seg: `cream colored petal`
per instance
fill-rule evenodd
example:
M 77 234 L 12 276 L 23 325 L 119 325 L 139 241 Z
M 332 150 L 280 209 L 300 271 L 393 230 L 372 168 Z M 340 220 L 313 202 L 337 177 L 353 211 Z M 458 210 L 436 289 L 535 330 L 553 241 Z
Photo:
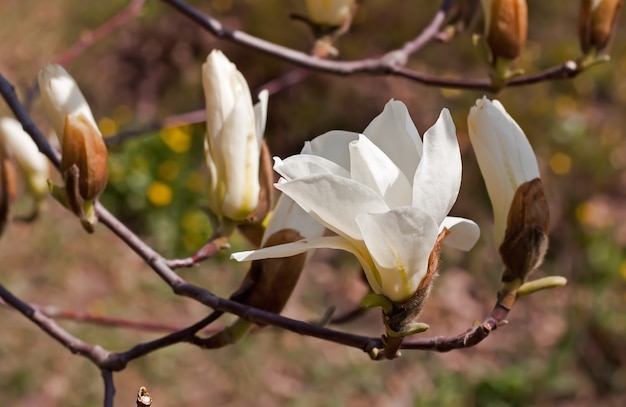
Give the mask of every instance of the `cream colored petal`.
M 391 100 L 385 106 L 383 112 L 376 117 L 367 127 L 362 133 L 381 149 L 400 169 L 405 175 L 408 180 L 412 181 L 422 154 L 422 142 L 406 107 L 403 102 Z
M 334 162 L 349 171 L 350 169 L 350 158 L 348 146 L 350 142 L 358 139 L 359 135 L 358 133 L 337 130 L 333 130 L 319 136 L 309 142 L 306 142 L 302 150 L 302 154 L 313 154 L 327 159 Z
M 389 208 L 381 197 L 368 187 L 349 179 L 332 174 L 315 174 L 310 176 L 277 184 L 275 187 L 290 197 L 306 212 L 329 229 L 350 240 L 362 240 L 361 232 L 354 220 L 359 213 L 377 213 L 386 212 Z
M 444 227 L 448 229 L 450 233 L 444 241 L 444 245 L 457 249 L 465 251 L 469 251 L 473 247 L 480 237 L 480 229 L 476 223 L 468 219 L 448 216 L 443 221 L 439 228 L 440 233 Z
M 427 213 L 417 208 L 408 206 L 399 208 L 395 208 L 385 213 L 376 214 L 362 213 L 357 218 L 357 223 L 360 229 L 369 252 L 381 277 L 381 293 L 393 301 L 404 301 L 414 294 L 422 279 L 426 275 L 428 260 L 438 234 L 438 227 L 433 218 Z
M 461 158 L 454 124 L 448 110 L 443 108 L 437 121 L 424 135 L 423 155 L 416 172 L 413 184 L 413 206 L 418 207 L 431 215 L 435 220 L 437 224 L 441 223 L 456 201 L 460 187 L 462 171 Z
M 65 120 L 67 115 L 76 115 L 83 114 L 85 118 L 93 124 L 94 128 L 99 129 L 86 100 L 75 81 L 63 67 L 57 64 L 48 64 L 39 71 L 38 78 L 38 83 L 44 107 L 48 116 L 61 143 L 65 132 Z
M 353 180 L 369 187 L 381 196 L 389 207 L 407 206 L 411 204 L 412 196 L 412 191 L 411 184 L 404 174 L 393 161 L 382 152 L 377 146 L 364 136 L 360 136 L 358 141 L 350 142 L 351 169 L 350 173 Z

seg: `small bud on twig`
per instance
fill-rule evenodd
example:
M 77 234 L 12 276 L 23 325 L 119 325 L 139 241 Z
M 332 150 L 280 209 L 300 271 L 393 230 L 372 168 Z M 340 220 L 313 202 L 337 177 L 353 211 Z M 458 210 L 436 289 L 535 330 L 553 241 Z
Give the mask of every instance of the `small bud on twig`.
M 579 23 L 578 27 L 580 43 L 583 53 L 587 54 L 591 53 L 596 54 L 606 50 L 615 32 L 617 24 L 620 9 L 622 4 L 622 0 L 582 0 L 580 6 Z
M 528 18 L 527 11 L 527 5 L 525 0 L 482 0 L 482 4 L 485 18 L 485 38 L 492 54 L 492 62 L 494 65 L 497 58 L 501 58 L 511 60 L 517 58 L 526 44 Z
M 509 66 L 510 62 L 519 56 L 526 43 L 528 20 L 526 0 L 481 0 L 484 14 L 484 31 L 485 41 L 489 49 L 489 61 L 495 71 L 492 75 L 492 86 L 497 89 L 501 87 L 509 79 L 522 73 L 520 70 L 510 71 Z

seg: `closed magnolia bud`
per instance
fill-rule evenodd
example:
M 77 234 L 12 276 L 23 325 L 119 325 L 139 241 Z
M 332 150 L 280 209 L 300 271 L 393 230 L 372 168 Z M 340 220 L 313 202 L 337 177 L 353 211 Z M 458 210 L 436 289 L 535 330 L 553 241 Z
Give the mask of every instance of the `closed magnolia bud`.
M 267 106 L 267 92 L 263 91 L 259 96 L 260 102 L 253 108 L 249 87 L 244 77 L 219 49 L 210 53 L 202 67 L 202 78 L 206 104 L 207 122 L 207 130 L 205 142 L 205 157 L 209 172 L 209 207 L 216 216 L 238 221 L 243 221 L 254 213 L 258 205 L 260 189 L 259 178 L 259 166 L 262 138 L 264 130 Z
M 36 199 L 41 199 L 48 195 L 48 186 L 47 182 L 49 173 L 48 168 L 48 160 L 38 149 L 36 145 L 29 135 L 24 131 L 22 125 L 14 118 L 5 117 L 0 119 L 0 149 L 3 146 L 9 150 L 24 178 L 28 192 Z
M 581 48 L 584 53 L 589 53 L 593 48 L 597 53 L 605 50 L 614 34 L 618 19 L 620 8 L 622 4 L 622 0 L 581 0 L 579 19 L 579 33 Z
M 485 29 L 484 33 L 486 41 L 491 52 L 492 62 L 499 58 L 511 60 L 518 57 L 525 45 L 527 36 L 527 28 L 528 20 L 527 5 L 525 0 L 481 0 L 484 16 Z
M 475 152 L 481 173 L 484 179 L 494 214 L 494 240 L 497 247 L 504 241 L 510 209 L 515 195 L 522 184 L 540 177 L 537 161 L 531 146 L 523 131 L 515 121 L 506 111 L 498 100 L 491 101 L 484 97 L 477 100 L 475 106 L 471 108 L 468 118 L 468 128 L 471 143 Z
M 74 80 L 62 66 L 55 64 L 48 64 L 39 71 L 38 80 L 40 91 L 46 112 L 61 143 L 65 132 L 65 119 L 68 114 L 81 114 L 97 128 L 96 122 L 85 98 Z
M 350 17 L 354 6 L 354 0 L 306 0 L 306 4 L 309 20 L 320 25 L 335 26 L 340 26 Z
M 78 169 L 78 190 L 81 198 L 85 201 L 97 199 L 106 186 L 108 174 L 107 167 L 107 151 L 106 146 L 98 129 L 83 114 L 77 115 L 67 115 L 65 125 L 65 133 L 62 144 L 61 172 L 65 175 L 74 167 Z

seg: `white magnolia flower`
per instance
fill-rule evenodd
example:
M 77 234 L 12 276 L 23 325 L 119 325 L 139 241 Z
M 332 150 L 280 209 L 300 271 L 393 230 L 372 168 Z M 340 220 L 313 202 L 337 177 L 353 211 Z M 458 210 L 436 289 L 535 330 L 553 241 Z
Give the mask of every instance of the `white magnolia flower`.
M 316 23 L 325 25 L 336 26 L 340 25 L 349 17 L 354 0 L 306 0 L 306 6 L 310 20 Z
M 38 78 L 39 88 L 47 115 L 52 123 L 61 144 L 62 146 L 65 133 L 66 116 L 70 115 L 76 118 L 81 114 L 88 120 L 99 133 L 98 127 L 90 108 L 80 89 L 74 80 L 62 66 L 55 64 L 48 64 L 39 71 Z
M 207 117 L 207 132 L 205 142 L 205 155 L 210 177 L 209 196 L 209 206 L 216 215 L 239 221 L 244 219 L 253 213 L 257 207 L 260 189 L 259 180 L 259 162 L 263 132 L 265 128 L 268 94 L 266 90 L 259 94 L 259 103 L 253 107 L 249 88 L 245 79 L 233 63 L 228 60 L 221 51 L 215 50 L 210 53 L 202 67 L 202 77 L 205 97 Z
M 49 173 L 47 158 L 41 153 L 36 145 L 29 135 L 25 132 L 22 126 L 16 119 L 9 117 L 0 118 L 0 148 L 6 147 L 12 154 L 20 170 L 24 176 L 28 190 L 35 198 L 40 199 L 44 197 L 48 194 L 48 187 L 47 182 Z
M 491 101 L 484 97 L 477 100 L 475 106 L 471 108 L 468 118 L 468 124 L 470 140 L 474 149 L 482 175 L 484 179 L 494 212 L 494 240 L 497 248 L 502 243 L 506 231 L 508 213 L 514 196 L 519 186 L 526 182 L 540 177 L 537 161 L 531 146 L 523 131 L 510 115 L 506 111 L 502 104 L 496 100 Z
M 292 199 L 313 218 L 338 235 L 320 237 L 254 251 L 232 254 L 237 261 L 290 256 L 307 250 L 324 247 L 350 251 L 358 258 L 374 291 L 398 302 L 406 300 L 413 294 L 426 273 L 428 259 L 440 230 L 445 227 L 452 231 L 446 242 L 450 246 L 466 250 L 473 246 L 480 234 L 476 224 L 466 219 L 446 217 L 457 197 L 461 179 L 461 159 L 454 125 L 448 111 L 444 108 L 437 123 L 425 133 L 423 144 L 403 102 L 390 101 L 380 115 L 372 121 L 363 134 L 332 130 L 306 144 L 301 154 L 282 160 L 276 158 L 274 168 L 282 177 L 276 187 Z

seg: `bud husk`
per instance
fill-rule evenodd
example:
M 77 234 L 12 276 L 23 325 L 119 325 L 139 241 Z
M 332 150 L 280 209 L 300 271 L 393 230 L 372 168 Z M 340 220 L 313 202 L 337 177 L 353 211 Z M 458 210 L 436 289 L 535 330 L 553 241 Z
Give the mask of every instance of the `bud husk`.
M 280 313 L 290 297 L 303 269 L 307 259 L 307 253 L 303 253 L 284 258 L 262 259 L 253 261 L 247 274 L 239 288 L 230 298 L 242 304 L 274 313 Z M 253 323 L 240 318 L 230 326 L 210 337 L 202 340 L 201 347 L 209 349 L 219 348 L 234 343 L 247 334 Z M 302 239 L 301 235 L 293 229 L 281 229 L 273 234 L 268 238 L 264 247 L 274 246 L 294 242 Z
M 615 32 L 622 0 L 582 0 L 580 7 L 578 31 L 582 51 L 586 54 L 593 50 L 597 53 L 605 50 L 609 44 Z
M 264 139 L 261 145 L 261 150 L 259 167 L 259 186 L 260 186 L 258 202 L 256 209 L 253 214 L 246 219 L 246 223 L 258 223 L 263 221 L 269 212 L 273 205 L 274 178 L 273 167 L 273 161 L 267 144 Z
M 491 52 L 491 62 L 495 65 L 498 59 L 512 60 L 518 57 L 526 43 L 528 19 L 527 5 L 525 0 L 497 0 L 487 1 L 483 0 L 483 8 L 485 16 L 485 38 Z
M 106 146 L 97 128 L 85 117 L 80 113 L 79 115 L 67 115 L 65 123 L 65 134 L 63 138 L 62 149 L 61 171 L 64 175 L 75 165 L 78 172 L 78 190 L 83 200 L 96 200 L 106 186 L 108 174 L 107 165 L 107 151 Z
M 512 202 L 507 219 L 507 225 L 503 242 L 499 249 L 500 255 L 505 266 L 505 270 L 502 277 L 502 282 L 507 283 L 516 280 L 523 282 L 529 274 L 539 267 L 542 262 L 548 246 L 549 212 L 548 204 L 543 191 L 541 179 L 537 178 L 519 185 Z
M 12 203 L 14 201 L 16 193 L 15 184 L 15 174 L 14 169 L 4 149 L 0 145 L 0 237 L 9 219 L 9 216 Z
M 250 269 L 240 287 L 241 296 L 237 296 L 237 301 L 250 306 L 275 313 L 280 313 L 290 297 L 304 267 L 307 257 L 306 252 L 289 257 L 281 258 L 256 260 L 252 262 Z M 282 229 L 269 237 L 264 247 L 295 242 L 302 239 L 301 235 L 293 229 Z

